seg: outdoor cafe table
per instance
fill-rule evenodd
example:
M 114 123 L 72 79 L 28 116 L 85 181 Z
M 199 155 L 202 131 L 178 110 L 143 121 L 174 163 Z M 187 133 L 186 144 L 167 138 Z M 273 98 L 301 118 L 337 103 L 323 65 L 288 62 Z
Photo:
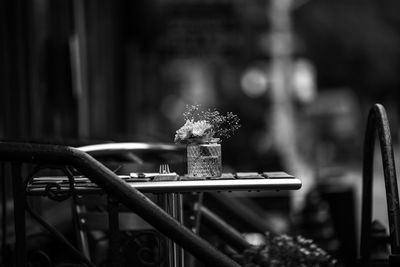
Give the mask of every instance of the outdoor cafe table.
M 262 174 L 242 176 L 238 178 L 235 174 L 230 175 L 224 174 L 220 177 L 208 179 L 204 179 L 188 178 L 184 176 L 180 176 L 178 180 L 174 181 L 140 181 L 140 179 L 132 179 L 127 176 L 119 176 L 131 186 L 144 193 L 176 193 L 199 192 L 206 192 L 215 191 L 219 192 L 226 191 L 253 191 L 276 190 L 298 190 L 301 186 L 301 181 L 297 178 L 284 172 L 266 172 Z M 61 186 L 57 189 L 61 194 L 61 192 L 70 190 L 67 176 L 51 176 L 49 177 L 35 177 L 27 187 L 27 191 L 28 195 L 46 195 L 46 186 L 51 183 Z M 78 194 L 83 194 L 98 193 L 102 190 L 99 188 L 86 177 L 74 177 L 74 191 Z
M 221 177 L 204 179 L 181 176 L 176 180 L 170 181 L 148 181 L 121 175 L 120 178 L 124 180 L 131 186 L 144 193 L 153 193 L 158 194 L 159 198 L 163 203 L 163 208 L 172 216 L 182 223 L 183 221 L 183 204 L 182 193 L 205 192 L 222 192 L 245 191 L 252 191 L 257 192 L 269 190 L 273 190 L 277 191 L 284 190 L 298 190 L 301 186 L 301 180 L 284 172 L 273 172 L 255 173 L 251 173 L 224 173 Z M 50 184 L 57 185 L 57 193 L 67 192 L 70 190 L 68 177 L 64 176 L 53 176 L 51 177 L 34 177 L 28 185 L 26 191 L 28 195 L 44 196 L 48 194 Z M 95 184 L 85 177 L 74 177 L 74 191 L 76 195 L 99 194 L 103 191 Z M 183 252 L 173 243 L 168 247 L 171 249 L 170 266 L 184 266 Z

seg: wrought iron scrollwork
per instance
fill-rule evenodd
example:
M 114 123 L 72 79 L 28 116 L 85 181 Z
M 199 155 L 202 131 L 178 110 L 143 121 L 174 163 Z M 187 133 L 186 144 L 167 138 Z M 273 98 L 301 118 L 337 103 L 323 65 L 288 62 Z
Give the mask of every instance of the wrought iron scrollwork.
M 63 166 L 59 167 L 57 166 L 41 165 L 37 165 L 32 171 L 24 181 L 24 185 L 25 191 L 29 183 L 34 179 L 35 175 L 42 170 L 46 169 L 61 170 L 65 174 L 68 179 L 69 188 L 67 191 L 61 190 L 60 184 L 56 183 L 48 183 L 45 188 L 46 195 L 49 199 L 61 202 L 66 200 L 74 195 L 74 177 L 71 170 L 67 166 Z M 70 252 L 80 260 L 84 265 L 75 265 L 78 266 L 85 266 L 96 267 L 87 258 L 66 239 L 62 233 L 61 233 L 55 228 L 44 220 L 43 218 L 33 211 L 26 197 L 25 200 L 25 209 L 31 216 L 35 220 L 51 234 L 60 242 L 68 248 Z
M 59 166 L 40 165 L 42 166 L 37 165 L 33 170 L 24 182 L 24 186 L 25 190 L 30 182 L 34 179 L 35 175 L 42 170 L 46 169 L 61 170 L 68 179 L 68 184 L 69 186 L 67 191 L 61 189 L 60 184 L 54 182 L 50 182 L 46 184 L 45 191 L 46 195 L 52 200 L 60 202 L 64 201 L 74 195 L 75 188 L 74 187 L 74 176 L 71 170 L 67 166 L 57 167 Z
M 69 192 L 70 191 L 64 192 L 61 190 L 61 186 L 57 183 L 48 183 L 45 188 L 45 192 L 48 197 L 52 200 L 61 202 L 68 199 L 71 196 Z
M 68 241 L 60 232 L 51 225 L 48 223 L 41 217 L 33 211 L 29 204 L 27 200 L 25 202 L 25 207 L 27 212 L 42 226 L 50 233 L 60 242 L 65 245 L 74 256 L 75 256 L 88 266 L 93 267 L 95 267 L 87 258 Z
M 23 211 L 25 203 L 21 203 L 25 197 L 23 193 L 23 186 L 21 183 L 20 171 L 22 163 L 39 164 L 51 164 L 64 166 L 67 165 L 74 167 L 85 176 L 90 178 L 93 182 L 103 189 L 105 193 L 114 197 L 129 209 L 136 213 L 153 226 L 164 235 L 174 241 L 208 266 L 229 267 L 233 266 L 238 267 L 239 265 L 220 251 L 211 247 L 209 243 L 183 226 L 136 189 L 123 181 L 114 173 L 105 166 L 86 153 L 75 148 L 63 146 L 39 144 L 11 142 L 0 142 L 0 161 L 4 161 L 13 163 L 12 169 L 13 173 L 13 181 L 14 204 L 16 204 L 19 212 L 15 217 L 15 227 L 17 232 L 15 245 L 17 254 L 21 257 L 15 260 L 17 266 L 26 266 L 25 244 L 25 215 Z M 90 267 L 94 264 L 88 264 Z

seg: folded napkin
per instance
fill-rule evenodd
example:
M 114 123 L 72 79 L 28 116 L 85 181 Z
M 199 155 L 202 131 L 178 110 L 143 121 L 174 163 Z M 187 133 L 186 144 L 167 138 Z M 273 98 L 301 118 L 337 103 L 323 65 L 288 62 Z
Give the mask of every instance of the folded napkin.
M 260 174 L 256 172 L 237 172 L 236 175 L 235 175 L 237 179 L 263 179 L 264 177 Z
M 142 179 L 142 180 L 162 181 L 174 181 L 178 180 L 179 176 L 176 172 L 173 172 L 169 173 L 162 173 L 164 174 L 158 173 L 130 173 L 130 175 L 131 179 L 135 179 L 138 181 Z
M 132 172 L 131 174 L 130 172 L 130 177 L 133 178 L 153 178 L 158 175 L 160 174 L 158 173 L 145 173 L 141 172 L 135 173 L 137 172 Z
M 179 177 L 180 176 L 176 174 L 178 173 L 173 172 L 172 173 L 158 174 L 155 176 L 154 175 L 153 181 L 177 181 Z
M 263 176 L 267 177 L 265 178 L 274 179 L 288 179 L 293 178 L 295 177 L 284 172 L 263 172 Z

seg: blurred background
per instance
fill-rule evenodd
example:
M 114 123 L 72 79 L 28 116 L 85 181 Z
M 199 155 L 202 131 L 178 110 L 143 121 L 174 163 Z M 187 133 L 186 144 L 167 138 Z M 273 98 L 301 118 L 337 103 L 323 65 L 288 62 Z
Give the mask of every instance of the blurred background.
M 400 2 L 395 0 L 141 0 L 134 1 L 30 0 L 1 1 L 0 82 L 0 139 L 55 143 L 76 146 L 93 143 L 116 141 L 141 142 L 173 142 L 175 131 L 184 123 L 182 114 L 187 104 L 200 104 L 204 107 L 238 114 L 242 126 L 233 137 L 223 142 L 223 164 L 226 171 L 285 171 L 303 180 L 302 189 L 289 195 L 262 196 L 265 205 L 290 210 L 289 220 L 275 217 L 275 230 L 308 233 L 348 264 L 355 253 L 359 218 L 362 153 L 365 123 L 369 108 L 378 101 L 387 108 L 397 155 L 398 142 L 400 86 Z M 382 179 L 375 179 L 377 192 L 374 203 L 374 214 L 387 226 L 386 204 Z M 377 176 L 381 177 L 380 160 L 377 156 Z M 314 231 L 317 224 L 321 224 L 321 234 Z

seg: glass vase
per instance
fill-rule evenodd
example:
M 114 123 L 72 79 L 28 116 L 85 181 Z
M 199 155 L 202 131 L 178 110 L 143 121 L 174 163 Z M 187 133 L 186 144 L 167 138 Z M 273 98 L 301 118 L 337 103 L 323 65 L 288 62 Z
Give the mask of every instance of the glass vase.
M 205 142 L 201 143 L 189 144 L 187 147 L 187 157 L 188 177 L 197 177 L 201 178 L 212 177 L 217 177 L 221 176 L 222 172 L 221 146 L 221 144 L 214 142 Z

